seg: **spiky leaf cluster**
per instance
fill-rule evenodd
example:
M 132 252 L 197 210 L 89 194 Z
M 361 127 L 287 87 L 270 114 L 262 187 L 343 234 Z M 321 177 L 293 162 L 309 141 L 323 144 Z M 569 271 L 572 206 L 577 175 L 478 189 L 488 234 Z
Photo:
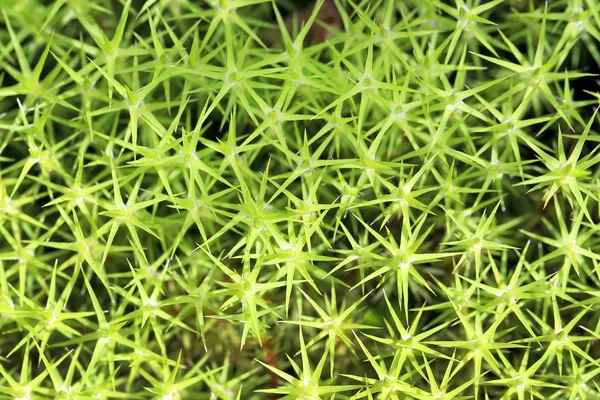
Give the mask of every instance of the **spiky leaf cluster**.
M 0 41 L 0 397 L 9 399 L 146 399 L 511 399 L 599 399 L 600 347 L 600 161 L 595 73 L 599 69 L 600 3 L 594 0 L 523 1 L 435 0 L 381 1 L 320 0 L 301 24 L 285 19 L 294 2 L 261 0 L 169 1 L 3 0 Z M 318 17 L 326 7 L 332 22 Z

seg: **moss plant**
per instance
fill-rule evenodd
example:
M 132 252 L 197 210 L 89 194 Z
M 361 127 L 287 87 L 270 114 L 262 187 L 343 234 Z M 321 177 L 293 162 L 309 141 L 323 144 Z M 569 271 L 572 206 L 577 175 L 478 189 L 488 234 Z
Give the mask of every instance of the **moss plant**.
M 28 0 L 1 0 L 0 43 L 0 399 L 384 399 L 600 399 L 600 137 L 598 133 L 600 4 L 597 0 L 376 0 L 320 0 L 299 19 L 289 14 L 308 2 L 256 0 Z

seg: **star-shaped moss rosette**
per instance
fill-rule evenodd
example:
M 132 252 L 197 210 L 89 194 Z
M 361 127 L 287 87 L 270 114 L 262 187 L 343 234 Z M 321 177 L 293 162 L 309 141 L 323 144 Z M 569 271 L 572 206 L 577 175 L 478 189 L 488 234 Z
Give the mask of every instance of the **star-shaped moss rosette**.
M 284 399 L 591 399 L 599 397 L 600 200 L 598 82 L 600 3 L 596 0 L 519 1 L 515 0 L 320 0 L 302 3 L 266 0 L 147 1 L 3 0 L 0 31 L 0 397 L 15 399 Z

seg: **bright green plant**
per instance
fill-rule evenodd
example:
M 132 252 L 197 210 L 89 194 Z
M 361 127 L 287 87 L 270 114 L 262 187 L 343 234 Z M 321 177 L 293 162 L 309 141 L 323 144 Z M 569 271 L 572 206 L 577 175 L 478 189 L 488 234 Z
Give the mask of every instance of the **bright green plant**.
M 600 4 L 595 0 L 561 0 L 544 3 L 533 0 L 320 0 L 304 23 L 286 25 L 286 16 L 298 2 L 261 0 L 99 0 L 2 0 L 0 48 L 0 398 L 13 399 L 446 399 L 600 399 L 600 144 L 596 74 L 600 71 Z M 317 16 L 326 7 L 340 18 L 329 26 Z M 316 26 L 330 36 L 314 40 Z

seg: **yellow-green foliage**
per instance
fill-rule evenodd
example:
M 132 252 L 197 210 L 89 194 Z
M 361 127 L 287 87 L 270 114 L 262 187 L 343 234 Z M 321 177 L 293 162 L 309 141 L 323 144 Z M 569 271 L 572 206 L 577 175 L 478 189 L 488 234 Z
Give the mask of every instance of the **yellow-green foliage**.
M 326 28 L 315 10 L 308 20 L 296 25 L 283 21 L 296 2 L 260 0 L 0 0 L 0 260 L 0 398 L 5 399 L 444 399 L 599 399 L 600 347 L 600 168 L 596 74 L 600 69 L 600 4 L 595 0 L 407 0 L 319 1 L 336 23 Z

